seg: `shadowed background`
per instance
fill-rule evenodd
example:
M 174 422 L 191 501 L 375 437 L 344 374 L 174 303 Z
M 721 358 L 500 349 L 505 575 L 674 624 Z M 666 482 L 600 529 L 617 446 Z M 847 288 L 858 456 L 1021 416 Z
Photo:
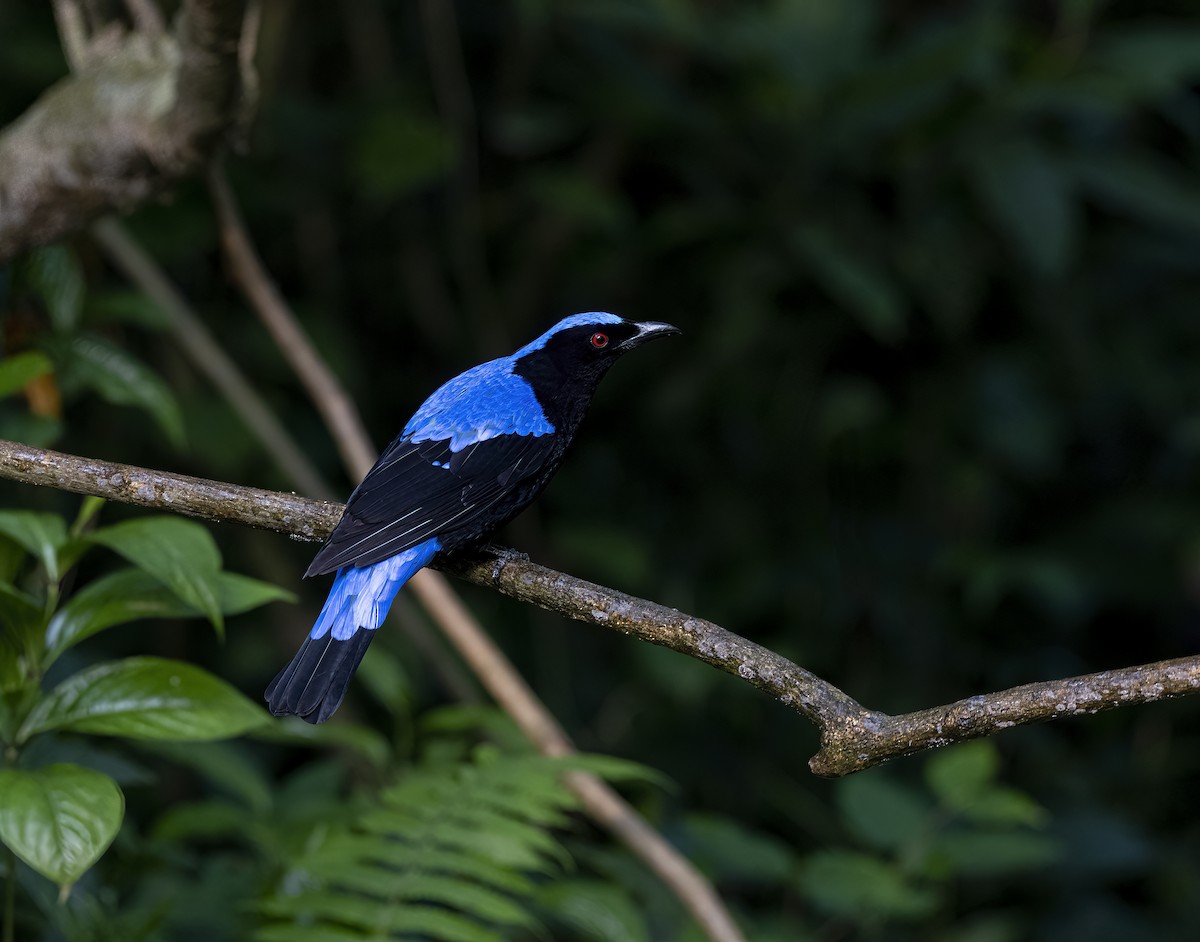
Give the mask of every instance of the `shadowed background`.
M 246 148 L 227 167 L 261 254 L 384 446 L 434 386 L 466 367 L 519 346 L 566 313 L 595 309 L 678 324 L 685 336 L 619 365 L 600 391 L 576 448 L 548 492 L 503 535 L 541 563 L 712 619 L 820 674 L 872 708 L 902 712 L 1018 683 L 1189 654 L 1200 648 L 1200 515 L 1194 498 L 1200 466 L 1200 26 L 1191 3 L 619 3 L 357 3 L 266 3 L 258 54 L 262 96 Z M 463 587 L 468 602 L 583 748 L 647 762 L 677 784 L 642 801 L 643 810 L 712 876 L 752 939 L 1185 939 L 1200 918 L 1198 706 L 1184 701 L 1016 731 L 995 738 L 1001 780 L 1047 810 L 1034 827 L 985 832 L 934 853 L 936 790 L 920 757 L 863 774 L 868 787 L 818 781 L 806 771 L 816 735 L 799 717 L 744 684 L 685 658 Z M 161 317 L 80 237 L 69 260 L 87 285 L 81 323 L 57 326 L 36 293 L 0 271 L 5 353 L 40 346 L 57 359 L 60 402 L 0 402 L 0 435 L 82 454 L 265 487 L 289 485 L 160 329 Z M 287 366 L 225 278 L 207 192 L 195 180 L 128 221 L 337 489 L 351 489 L 327 434 Z M 231 620 L 225 645 L 182 623 L 97 638 L 89 656 L 148 651 L 196 660 L 255 696 L 315 617 L 326 585 L 298 583 L 312 551 L 269 534 L 213 527 L 229 566 L 298 591 L 302 599 Z M 0 122 L 8 123 L 65 70 L 48 7 L 25 3 L 0 9 Z M 454 697 L 395 623 L 385 644 L 400 654 L 415 715 Z M 205 790 L 178 770 L 159 789 L 129 790 L 130 817 L 148 828 L 167 802 Z M 249 863 L 236 845 L 197 849 L 168 880 Z M 91 337 L 145 364 L 115 381 L 78 350 Z M 351 719 L 389 732 L 394 722 L 360 685 L 346 700 Z M 74 499 L 3 485 L 5 505 L 71 510 Z M 651 938 L 691 938 L 643 898 Z M 879 808 L 927 822 L 881 840 Z M 639 890 L 614 861 L 592 865 L 634 900 Z M 215 911 L 245 891 L 214 879 L 204 889 Z M 113 873 L 113 893 L 136 897 L 137 873 Z M 206 938 L 237 937 L 210 913 Z M 319 760 L 306 753 L 273 759 L 281 768 Z M 817 868 L 834 851 L 850 869 Z

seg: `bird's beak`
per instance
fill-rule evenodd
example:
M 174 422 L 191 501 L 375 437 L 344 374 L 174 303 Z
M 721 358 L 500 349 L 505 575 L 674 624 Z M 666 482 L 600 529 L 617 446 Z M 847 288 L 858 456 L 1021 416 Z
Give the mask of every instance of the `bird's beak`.
M 639 331 L 620 345 L 621 350 L 630 350 L 656 338 L 683 333 L 680 329 L 670 324 L 661 322 L 635 322 L 634 325 Z

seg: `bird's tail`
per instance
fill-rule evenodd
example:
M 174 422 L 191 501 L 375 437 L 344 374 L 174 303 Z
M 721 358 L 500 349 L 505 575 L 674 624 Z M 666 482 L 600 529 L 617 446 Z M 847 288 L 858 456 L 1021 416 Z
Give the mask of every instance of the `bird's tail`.
M 342 702 L 350 681 L 400 587 L 430 560 L 441 546 L 436 538 L 364 568 L 346 567 L 338 570 L 331 591 L 313 628 L 292 660 L 276 677 L 266 690 L 265 697 L 271 713 L 277 716 L 296 715 L 311 723 L 320 723 L 328 719 Z

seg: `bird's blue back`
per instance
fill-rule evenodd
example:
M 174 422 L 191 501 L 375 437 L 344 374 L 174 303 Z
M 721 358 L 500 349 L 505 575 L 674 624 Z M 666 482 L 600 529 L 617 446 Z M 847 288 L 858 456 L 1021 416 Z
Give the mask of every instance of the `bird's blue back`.
M 557 467 L 604 368 L 573 378 L 570 362 L 558 363 L 547 344 L 577 343 L 570 338 L 555 339 L 561 332 L 583 327 L 580 345 L 600 337 L 607 345 L 607 334 L 591 330 L 633 333 L 640 328 L 610 314 L 594 312 L 570 316 L 512 354 L 472 367 L 441 386 L 421 405 L 352 494 L 342 518 L 305 575 L 336 571 L 336 578 L 321 613 L 299 652 L 268 688 L 267 701 L 275 715 L 296 714 L 312 722 L 322 722 L 337 708 L 375 630 L 381 625 L 400 586 L 440 552 L 452 552 L 481 538 L 518 512 L 542 489 Z M 545 398 L 541 400 L 530 375 L 535 377 Z M 554 422 L 547 412 L 547 403 L 554 405 Z M 530 370 L 532 360 L 540 360 L 540 369 Z
M 551 424 L 528 381 L 514 372 L 515 365 L 523 357 L 543 348 L 552 336 L 564 330 L 585 324 L 621 324 L 622 318 L 602 312 L 590 312 L 565 318 L 536 339 L 510 355 L 492 360 L 471 368 L 442 385 L 421 405 L 403 429 L 401 436 L 415 443 L 447 440 L 452 452 L 457 452 L 472 444 L 507 434 L 539 436 L 555 432 L 555 425 Z

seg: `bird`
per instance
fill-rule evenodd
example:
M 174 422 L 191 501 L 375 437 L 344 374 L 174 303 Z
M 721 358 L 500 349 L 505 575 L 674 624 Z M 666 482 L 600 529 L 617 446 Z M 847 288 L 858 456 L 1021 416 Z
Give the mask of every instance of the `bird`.
M 578 431 L 601 379 L 622 355 L 654 339 L 681 333 L 674 325 L 652 321 L 636 322 L 605 312 L 587 312 L 566 317 L 514 353 L 478 365 L 445 382 L 424 401 L 351 494 L 341 519 L 304 574 L 305 578 L 334 573 L 334 582 L 319 615 L 295 656 L 266 689 L 265 698 L 272 715 L 295 715 L 312 724 L 324 723 L 340 706 L 353 676 L 400 588 L 421 568 L 479 543 L 531 503 L 555 474 Z

